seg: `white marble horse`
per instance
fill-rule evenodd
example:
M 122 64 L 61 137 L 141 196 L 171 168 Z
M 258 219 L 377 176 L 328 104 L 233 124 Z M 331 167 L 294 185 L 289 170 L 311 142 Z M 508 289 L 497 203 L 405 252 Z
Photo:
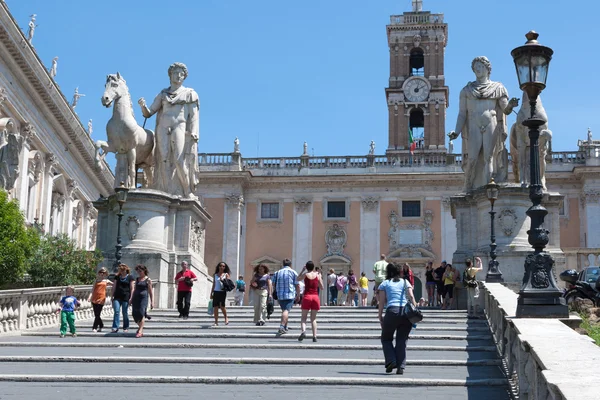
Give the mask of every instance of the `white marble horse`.
M 154 131 L 140 127 L 135 119 L 130 95 L 125 81 L 118 72 L 107 76 L 104 94 L 101 99 L 102 105 L 108 108 L 113 104 L 113 114 L 106 127 L 107 141 L 96 140 L 96 166 L 102 166 L 101 161 L 108 152 L 116 153 L 115 187 L 119 186 L 120 182 L 124 182 L 127 188 L 136 188 L 136 173 L 139 168 L 143 168 L 145 180 L 144 186 L 152 185 L 153 175 L 153 167 Z
M 510 133 L 510 150 L 512 161 L 514 178 L 516 183 L 520 183 L 522 187 L 527 187 L 530 183 L 529 153 L 530 149 L 529 129 L 521 123 L 531 117 L 531 106 L 527 94 L 523 91 L 523 99 L 521 107 L 518 113 L 516 123 L 512 125 Z M 546 122 L 540 127 L 539 148 L 540 174 L 542 186 L 546 191 L 546 181 L 545 177 L 546 163 L 546 156 L 551 149 L 551 143 L 552 133 L 548 128 L 548 118 L 539 96 L 536 106 L 536 116 L 543 119 Z

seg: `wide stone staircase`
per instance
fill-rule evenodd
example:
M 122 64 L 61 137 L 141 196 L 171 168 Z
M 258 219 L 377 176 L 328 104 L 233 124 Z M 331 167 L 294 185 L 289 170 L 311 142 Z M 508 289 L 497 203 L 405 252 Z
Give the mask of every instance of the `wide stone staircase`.
M 255 326 L 252 321 L 253 310 L 249 307 L 229 308 L 229 325 L 225 326 L 221 315 L 220 327 L 212 327 L 213 319 L 202 309 L 193 310 L 187 320 L 179 319 L 176 310 L 152 310 L 142 338 L 135 338 L 136 325 L 132 323 L 129 333 L 110 333 L 110 321 L 105 318 L 105 330 L 101 333 L 91 332 L 91 321 L 77 321 L 78 337 L 59 338 L 57 327 L 24 331 L 20 335 L 0 336 L 0 398 L 47 399 L 105 398 L 110 399 L 146 399 L 217 396 L 222 399 L 246 398 L 271 399 L 319 398 L 330 399 L 368 398 L 377 399 L 407 395 L 414 399 L 510 399 L 510 388 L 486 320 L 468 320 L 464 311 L 424 310 L 425 318 L 412 332 L 408 344 L 407 367 L 403 376 L 385 374 L 379 336 L 380 328 L 376 310 L 372 308 L 324 307 L 318 314 L 318 342 L 313 344 L 309 323 L 306 340 L 298 342 L 300 331 L 300 309 L 296 307 L 291 313 L 288 334 L 276 338 L 280 314 L 277 308 L 266 326 Z

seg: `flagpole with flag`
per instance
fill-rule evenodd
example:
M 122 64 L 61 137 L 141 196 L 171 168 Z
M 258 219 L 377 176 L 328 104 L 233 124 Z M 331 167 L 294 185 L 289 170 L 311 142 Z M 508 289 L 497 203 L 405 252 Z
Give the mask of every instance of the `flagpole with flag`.
M 410 154 L 413 155 L 416 148 L 416 143 L 413 136 L 412 130 L 409 126 L 408 135 L 409 133 L 409 144 Z

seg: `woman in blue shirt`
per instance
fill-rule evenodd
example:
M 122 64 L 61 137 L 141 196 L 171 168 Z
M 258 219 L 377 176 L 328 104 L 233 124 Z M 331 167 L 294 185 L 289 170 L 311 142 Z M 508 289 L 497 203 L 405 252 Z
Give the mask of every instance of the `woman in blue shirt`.
M 401 278 L 401 266 L 395 263 L 389 263 L 386 268 L 386 280 L 379 285 L 379 318 L 382 328 L 381 339 L 385 360 L 386 373 L 390 373 L 397 368 L 397 374 L 403 374 L 406 363 L 406 345 L 412 326 L 411 322 L 401 312 L 409 300 L 416 306 L 416 302 L 413 293 L 413 288 L 408 280 Z M 393 341 L 394 333 L 396 333 L 396 343 L 394 347 Z M 386 308 L 385 317 L 383 315 L 383 308 Z

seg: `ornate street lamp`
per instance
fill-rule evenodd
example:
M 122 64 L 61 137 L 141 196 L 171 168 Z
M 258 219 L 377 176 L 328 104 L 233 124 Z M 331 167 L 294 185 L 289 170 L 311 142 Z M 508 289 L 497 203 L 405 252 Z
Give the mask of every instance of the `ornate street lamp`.
M 540 126 L 546 122 L 536 114 L 537 98 L 546 86 L 549 64 L 553 54 L 553 50 L 538 43 L 537 39 L 539 35 L 532 30 L 526 34 L 527 41 L 525 45 L 516 48 L 511 52 L 516 68 L 520 88 L 528 94 L 531 107 L 531 117 L 524 121 L 523 125 L 529 128 L 530 148 L 530 191 L 529 196 L 533 204 L 526 212 L 531 221 L 531 227 L 528 233 L 528 240 L 535 252 L 526 256 L 523 283 L 519 293 L 516 317 L 568 317 L 568 309 L 562 297 L 562 292 L 557 288 L 553 272 L 554 260 L 552 256 L 544 250 L 549 241 L 549 231 L 544 228 L 544 219 L 548 212 L 541 204 L 543 196 L 543 190 L 540 177 L 539 142 Z
M 490 256 L 486 278 L 486 282 L 496 283 L 503 282 L 502 274 L 499 268 L 499 263 L 496 259 L 497 255 L 496 250 L 497 246 L 494 225 L 495 216 L 494 205 L 495 201 L 498 199 L 499 187 L 492 178 L 489 184 L 486 185 L 486 193 L 491 205 L 491 211 L 489 212 L 491 219 Z
M 115 258 L 115 262 L 113 268 L 113 272 L 116 273 L 119 266 L 121 262 L 122 252 L 121 229 L 121 223 L 123 215 L 122 209 L 127 199 L 129 188 L 125 187 L 124 182 L 121 182 L 120 187 L 115 188 L 116 195 L 116 199 L 119 205 L 119 212 L 117 213 L 118 219 L 117 236 L 117 240 Z

